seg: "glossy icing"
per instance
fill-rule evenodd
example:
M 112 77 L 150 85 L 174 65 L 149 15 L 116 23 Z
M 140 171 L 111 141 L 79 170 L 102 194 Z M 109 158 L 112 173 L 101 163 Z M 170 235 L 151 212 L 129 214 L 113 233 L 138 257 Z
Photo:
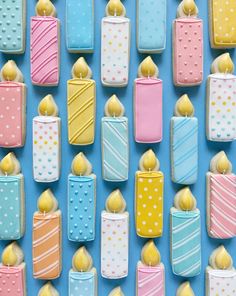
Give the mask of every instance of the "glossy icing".
M 88 176 L 79 176 L 69 175 L 68 182 L 68 236 L 69 240 L 74 241 L 78 241 L 82 242 L 87 241 L 91 241 L 95 239 L 95 219 L 96 197 L 96 176 L 92 174 Z
M 94 0 L 82 1 L 84 0 L 66 0 L 66 33 L 67 49 L 71 52 L 92 52 L 94 49 Z M 77 31 L 79 27 L 79 32 Z
M 146 53 L 151 53 L 160 52 L 165 49 L 166 41 L 166 11 L 167 7 L 166 0 L 157 1 L 147 0 L 137 0 L 137 47 L 139 52 Z
M 135 80 L 134 87 L 134 112 L 135 134 L 135 141 L 142 143 L 154 143 L 162 141 L 162 80 L 154 78 L 139 78 Z
M 91 79 L 80 79 L 76 78 L 68 81 L 67 86 L 67 97 L 68 119 L 68 133 L 69 143 L 75 145 L 86 145 L 94 143 L 95 131 L 96 102 L 96 88 L 95 81 Z
M 172 181 L 179 184 L 192 184 L 197 181 L 198 169 L 198 122 L 197 118 L 193 117 L 177 117 L 175 116 L 171 118 L 171 154 L 172 176 Z
M 223 141 L 221 142 L 233 141 L 236 137 L 236 99 L 235 95 L 236 91 L 236 76 L 229 74 L 224 74 L 216 73 L 208 76 L 207 103 L 207 136 L 208 140 L 213 141 Z
M 49 86 L 58 85 L 59 81 L 60 64 L 59 63 L 59 27 L 60 23 L 58 19 L 54 17 L 48 16 L 35 16 L 31 18 L 31 35 L 30 39 L 31 53 L 31 79 L 33 84 L 45 86 Z
M 201 19 L 188 17 L 186 18 L 179 18 L 174 20 L 173 27 L 173 74 L 174 84 L 178 86 L 188 86 L 201 84 L 203 77 L 203 22 Z
M 96 296 L 96 275 L 97 274 L 92 271 L 86 272 L 78 272 L 71 270 L 70 269 L 69 276 L 69 296 L 77 295 L 79 290 L 79 295 L 82 296 Z
M 101 215 L 101 271 L 102 277 L 110 279 L 115 279 L 122 278 L 128 276 L 128 266 L 129 232 L 129 216 L 128 212 L 117 214 L 110 213 L 103 211 Z
M 61 122 L 60 118 L 53 116 L 38 116 L 33 118 L 33 168 L 34 180 L 38 182 L 53 182 L 58 180 L 60 176 L 60 128 Z
M 195 276 L 199 274 L 201 270 L 201 228 L 200 213 L 198 209 L 191 211 L 180 211 L 173 208 L 171 210 L 171 227 L 170 231 L 171 235 L 171 255 L 172 269 L 174 274 L 184 277 L 191 277 Z
M 102 161 L 103 179 L 107 181 L 117 182 L 124 181 L 128 180 L 129 158 L 128 133 L 128 121 L 127 117 L 102 117 Z

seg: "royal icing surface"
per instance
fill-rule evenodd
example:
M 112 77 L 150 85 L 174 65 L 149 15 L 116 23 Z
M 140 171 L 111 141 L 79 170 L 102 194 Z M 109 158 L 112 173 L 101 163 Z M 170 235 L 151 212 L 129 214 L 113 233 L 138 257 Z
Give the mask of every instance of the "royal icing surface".
M 139 78 L 135 80 L 134 91 L 134 102 L 135 140 L 136 142 L 145 143 L 151 143 L 160 142 L 162 139 L 162 80 L 158 79 L 150 78 Z
M 59 74 L 60 70 L 59 63 L 59 21 L 57 18 L 48 16 L 36 16 L 31 18 L 31 79 L 33 84 L 46 86 L 55 85 L 59 84 Z
M 0 147 L 23 147 L 25 140 L 24 130 L 25 122 L 25 111 L 26 107 L 25 100 L 25 85 L 21 83 L 17 82 L 7 82 L 3 81 L 5 82 L 0 82 Z
M 236 176 L 233 174 L 224 174 L 226 175 L 208 173 L 207 176 L 209 184 L 208 191 L 208 203 L 209 211 L 208 216 L 209 222 L 208 229 L 211 236 L 215 238 L 225 239 L 235 237 L 236 235 Z
M 108 212 L 102 211 L 101 232 L 101 273 L 103 277 L 111 279 L 116 279 L 126 277 L 128 274 L 128 255 L 129 233 L 129 215 L 127 212 L 120 214 L 106 213 Z
M 90 241 L 95 239 L 95 218 L 96 196 L 96 179 L 94 175 L 88 176 L 76 176 L 70 175 L 68 181 L 68 236 L 69 240 L 74 241 Z
M 68 50 L 72 52 L 80 51 L 93 51 L 94 47 L 94 5 L 94 0 L 89 0 L 85 1 L 81 0 L 66 0 L 66 32 L 67 46 Z
M 201 227 L 200 214 L 199 210 L 192 211 L 188 211 L 171 210 L 171 255 L 172 269 L 174 274 L 185 277 L 191 277 L 195 276 L 199 274 L 201 270 Z
M 69 143 L 75 145 L 86 145 L 94 143 L 95 131 L 95 126 L 96 104 L 96 90 L 95 81 L 90 79 L 72 79 L 68 81 L 67 97 L 68 119 L 68 131 Z
M 189 184 L 193 184 L 197 181 L 198 171 L 198 122 L 197 118 L 191 117 L 172 117 L 171 122 L 171 155 L 172 163 L 171 161 L 172 169 L 172 179 L 175 183 L 188 185 Z
M 136 173 L 136 231 L 139 236 L 144 237 L 158 237 L 162 235 L 163 227 L 163 197 L 164 177 L 161 172 L 142 172 L 140 171 Z
M 0 25 L 1 29 L 0 34 L 0 51 L 7 53 L 23 53 L 25 49 L 25 26 L 24 28 L 26 12 L 25 11 L 25 0 L 10 0 L 4 1 L 2 0 L 0 4 L 0 21 L 1 19 Z
M 164 296 L 165 294 L 165 273 L 164 266 L 165 265 L 161 264 L 158 266 L 154 267 L 150 267 L 139 264 L 137 267 L 137 296 L 146 296 L 150 295 L 155 296 Z
M 9 296 L 26 296 L 25 289 L 25 273 L 26 269 L 25 267 L 25 263 L 22 263 L 22 264 L 16 267 L 14 267 L 0 266 L 0 294 L 4 296 L 6 295 Z
M 130 41 L 130 19 L 123 17 L 113 17 L 109 16 L 102 19 L 102 29 L 101 37 L 102 35 L 101 46 L 101 79 L 103 84 L 109 86 L 125 86 L 128 84 L 129 70 Z
M 24 189 L 24 180 L 23 175 L 19 174 L 18 176 L 0 176 L 0 198 L 1 202 L 0 207 L 0 218 L 1 216 L 0 225 L 0 240 L 16 240 L 22 237 L 24 232 Z
M 96 283 L 95 274 L 92 272 L 76 272 L 71 270 L 69 273 L 69 296 L 74 296 L 78 295 L 83 296 L 95 296 L 96 294 Z
M 180 18 L 175 20 L 173 24 L 173 71 L 174 81 L 175 85 L 184 86 L 198 85 L 202 82 L 203 78 L 203 23 L 201 19 L 193 18 Z
M 233 141 L 236 137 L 236 80 L 236 76 L 229 74 L 211 74 L 208 79 L 207 104 L 207 136 L 208 140 L 215 141 Z
M 33 169 L 34 177 L 35 181 L 40 182 L 52 182 L 58 180 L 60 175 L 60 118 L 48 116 L 38 116 L 33 119 Z
M 165 50 L 166 40 L 166 0 L 157 1 L 149 0 L 137 0 L 137 47 L 140 52 L 146 52 L 144 53 L 153 52 L 159 52 Z
M 128 119 L 125 117 L 118 117 L 114 118 L 110 117 L 102 117 L 102 157 L 103 175 L 103 179 L 107 181 L 119 182 L 120 181 L 126 181 L 128 178 L 129 158 L 128 135 Z
M 33 239 L 32 237 L 33 245 L 33 274 L 34 278 L 47 280 L 52 279 L 59 278 L 61 271 L 61 211 L 56 212 L 51 214 L 44 214 L 36 212 L 33 218 Z

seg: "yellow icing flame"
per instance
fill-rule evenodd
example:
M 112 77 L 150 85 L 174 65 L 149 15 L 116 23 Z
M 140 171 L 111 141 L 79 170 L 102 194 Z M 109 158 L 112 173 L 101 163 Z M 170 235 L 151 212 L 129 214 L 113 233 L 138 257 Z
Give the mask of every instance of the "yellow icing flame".
M 120 287 L 116 287 L 116 288 L 112 290 L 109 294 L 109 296 L 124 296 L 124 295 Z
M 79 272 L 85 272 L 89 271 L 92 267 L 92 259 L 90 255 L 84 246 L 78 249 L 78 250 L 73 257 L 72 261 L 73 269 Z
M 179 199 L 178 201 L 180 209 L 184 211 L 189 211 L 193 210 L 195 205 L 195 201 L 193 196 L 189 188 L 187 187 L 183 189 L 182 189 L 179 194 Z
M 56 290 L 52 285 L 50 282 L 46 283 L 40 290 L 38 296 L 50 296 L 57 295 L 57 291 Z
M 15 62 L 12 60 L 10 60 L 6 63 L 5 64 L 2 69 L 2 75 L 5 80 L 10 81 L 14 81 L 16 79 L 17 75 L 18 69 Z
M 57 202 L 53 194 L 50 189 L 48 189 L 42 193 L 38 199 L 38 210 L 42 213 L 48 213 L 54 211 L 57 207 Z
M 226 54 L 222 54 L 219 58 L 218 56 L 218 69 L 220 73 L 232 73 L 234 70 L 234 64 L 229 54 L 230 53 L 224 53 Z
M 123 115 L 124 108 L 123 107 L 123 106 L 119 100 L 116 95 L 112 95 L 108 100 L 105 107 L 107 111 L 107 114 L 110 116 L 118 117 Z
M 159 262 L 161 261 L 160 254 L 156 246 L 155 245 L 153 240 L 151 240 L 145 244 L 142 250 L 141 257 L 142 262 L 144 265 L 151 266 L 156 266 L 161 263 Z
M 217 171 L 222 174 L 226 173 L 228 170 L 230 166 L 230 163 L 225 153 L 223 152 L 220 156 L 218 160 L 217 159 L 216 167 Z
M 4 251 L 3 249 L 2 258 L 2 264 L 6 266 L 18 266 L 23 260 L 23 253 L 19 246 L 15 243 L 17 242 L 14 242 L 5 247 Z
M 73 75 L 78 78 L 86 78 L 88 75 L 90 70 L 88 65 L 86 61 L 83 57 L 80 57 L 75 63 L 73 66 Z
M 149 150 L 145 152 L 141 158 L 141 163 L 142 161 L 141 166 L 147 171 L 151 171 L 155 169 L 157 165 L 157 161 L 156 156 L 152 149 L 149 149 Z
M 88 161 L 84 154 L 81 151 L 80 153 L 76 155 L 72 162 L 72 172 L 74 175 L 81 176 L 85 175 L 88 170 Z
M 193 15 L 197 14 L 197 7 L 194 0 L 183 0 L 183 12 L 187 15 Z
M 38 111 L 40 115 L 45 116 L 56 116 L 58 112 L 58 109 L 56 104 L 54 100 L 52 95 L 48 94 L 50 95 L 45 96 L 40 102 L 38 107 Z
M 126 207 L 126 203 L 120 191 L 120 190 L 116 189 L 118 190 L 113 191 L 108 197 L 106 203 L 106 208 L 108 212 L 115 213 L 120 213 L 124 211 Z
M 109 15 L 114 16 L 120 16 L 124 14 L 124 7 L 120 0 L 110 0 L 107 6 L 107 10 Z
M 54 6 L 50 0 L 39 0 L 36 5 L 36 11 L 38 15 L 43 16 L 51 16 L 53 15 L 55 11 L 55 7 Z
M 231 257 L 224 247 L 223 245 L 216 250 L 215 257 L 215 264 L 218 269 L 225 270 L 229 269 L 232 263 L 232 259 Z
M 157 68 L 156 64 L 155 64 L 150 56 L 149 56 L 145 58 L 140 65 L 140 71 L 142 75 L 142 76 L 147 77 L 152 77 L 157 76 Z
M 177 113 L 181 115 L 182 116 L 192 116 L 194 112 L 194 108 L 193 105 L 190 100 L 187 94 L 184 94 L 184 95 L 180 97 L 176 103 L 176 109 Z
M 189 282 L 186 282 L 182 284 L 179 288 L 177 292 L 177 296 L 195 296 L 194 292 L 193 291 Z
M 0 164 L 0 168 L 3 174 L 8 175 L 9 175 L 13 174 L 16 168 L 16 161 L 17 161 L 15 156 L 13 152 L 9 153 L 1 160 Z

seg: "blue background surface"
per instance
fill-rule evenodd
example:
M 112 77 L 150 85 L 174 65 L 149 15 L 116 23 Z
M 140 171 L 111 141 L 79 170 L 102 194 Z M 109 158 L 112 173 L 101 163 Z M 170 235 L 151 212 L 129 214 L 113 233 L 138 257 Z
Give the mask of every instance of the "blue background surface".
M 67 240 L 67 214 L 66 207 L 67 177 L 70 172 L 70 167 L 73 156 L 83 150 L 93 165 L 94 171 L 98 178 L 97 187 L 97 208 L 96 237 L 95 241 L 87 244 L 88 249 L 93 256 L 95 265 L 98 270 L 99 277 L 98 286 L 99 295 L 106 296 L 115 285 L 122 285 L 125 295 L 131 296 L 135 295 L 135 272 L 136 264 L 140 257 L 140 252 L 145 240 L 137 237 L 135 233 L 133 208 L 134 202 L 134 176 L 137 169 L 140 156 L 147 148 L 152 147 L 156 152 L 161 164 L 161 169 L 165 175 L 164 218 L 164 232 L 163 237 L 156 240 L 157 245 L 161 253 L 166 270 L 166 296 L 175 295 L 176 288 L 183 279 L 173 275 L 170 264 L 169 247 L 169 212 L 173 202 L 174 195 L 179 186 L 174 185 L 171 181 L 170 176 L 169 130 L 170 122 L 176 100 L 182 93 L 187 92 L 195 105 L 196 115 L 199 120 L 199 177 L 197 183 L 191 188 L 198 201 L 198 206 L 201 211 L 202 231 L 202 273 L 191 281 L 196 295 L 204 295 L 204 270 L 208 262 L 208 258 L 212 250 L 219 245 L 220 241 L 211 239 L 207 236 L 205 224 L 205 174 L 208 170 L 210 158 L 222 148 L 228 153 L 236 171 L 235 143 L 224 143 L 220 144 L 207 142 L 205 134 L 205 100 L 206 78 L 209 73 L 212 60 L 220 51 L 210 50 L 208 31 L 208 16 L 207 1 L 196 1 L 200 10 L 200 15 L 204 20 L 204 39 L 205 43 L 204 82 L 201 86 L 187 89 L 174 88 L 172 81 L 171 38 L 171 25 L 174 18 L 179 0 L 168 0 L 167 39 L 166 49 L 163 54 L 154 56 L 159 68 L 160 76 L 164 82 L 163 112 L 164 116 L 164 138 L 160 144 L 150 145 L 136 144 L 133 139 L 132 89 L 133 81 L 136 77 L 138 64 L 145 57 L 136 51 L 135 18 L 136 5 L 134 0 L 124 0 L 127 10 L 127 14 L 132 21 L 131 60 L 129 87 L 121 89 L 111 89 L 102 87 L 100 80 L 100 22 L 104 12 L 107 1 L 103 0 L 95 0 L 95 17 L 96 21 L 95 44 L 95 54 L 85 56 L 93 71 L 93 77 L 97 83 L 97 110 L 96 137 L 94 145 L 86 147 L 73 147 L 68 144 L 67 137 L 66 90 L 66 81 L 71 78 L 70 73 L 72 65 L 79 56 L 75 54 L 69 54 L 66 49 L 65 38 L 65 0 L 54 1 L 58 12 L 58 16 L 61 21 L 61 74 L 59 87 L 43 88 L 32 86 L 30 81 L 29 44 L 29 22 L 30 16 L 34 15 L 34 8 L 36 1 L 27 0 L 27 44 L 26 53 L 17 57 L 13 56 L 0 55 L 0 66 L 8 59 L 14 58 L 23 72 L 28 89 L 27 102 L 27 138 L 25 147 L 21 149 L 16 149 L 15 152 L 21 163 L 26 183 L 26 233 L 20 244 L 24 249 L 27 266 L 27 281 L 28 295 L 33 296 L 37 295 L 42 282 L 32 278 L 32 221 L 33 213 L 36 209 L 37 199 L 41 192 L 46 189 L 48 185 L 38 184 L 32 178 L 32 118 L 37 115 L 37 106 L 41 98 L 49 93 L 53 94 L 59 107 L 62 124 L 62 172 L 60 180 L 51 186 L 59 202 L 63 215 L 63 271 L 61 277 L 53 282 L 61 295 L 65 296 L 68 292 L 68 273 L 71 266 L 71 260 L 75 250 L 81 245 Z M 129 276 L 125 279 L 118 281 L 109 281 L 100 277 L 100 214 L 104 207 L 106 196 L 118 186 L 126 199 L 130 218 L 130 251 Z M 106 99 L 115 92 L 125 106 L 130 125 L 130 169 L 128 182 L 121 184 L 106 183 L 101 177 L 100 123 Z M 235 245 L 235 240 L 230 240 L 224 243 L 236 260 Z M 5 155 L 8 151 L 0 148 L 0 156 Z M 7 244 L 1 241 L 1 249 Z

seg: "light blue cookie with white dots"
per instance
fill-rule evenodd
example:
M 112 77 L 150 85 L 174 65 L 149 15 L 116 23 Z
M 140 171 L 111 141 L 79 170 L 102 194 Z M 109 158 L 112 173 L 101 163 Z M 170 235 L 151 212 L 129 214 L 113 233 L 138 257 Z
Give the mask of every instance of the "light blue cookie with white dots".
M 91 271 L 85 272 L 79 272 L 71 270 L 70 269 L 69 276 L 69 296 L 74 296 L 78 295 L 83 296 L 96 296 L 97 294 L 97 277 L 96 270 L 94 267 Z
M 1 0 L 0 3 L 0 51 L 5 53 L 12 54 L 20 54 L 24 53 L 25 49 L 25 27 L 26 11 L 26 7 L 25 0 Z
M 25 227 L 25 223 L 24 214 L 25 210 L 24 203 L 24 178 L 22 174 L 14 176 L 0 176 L 0 236 L 0 240 L 15 240 L 19 239 L 24 235 Z

